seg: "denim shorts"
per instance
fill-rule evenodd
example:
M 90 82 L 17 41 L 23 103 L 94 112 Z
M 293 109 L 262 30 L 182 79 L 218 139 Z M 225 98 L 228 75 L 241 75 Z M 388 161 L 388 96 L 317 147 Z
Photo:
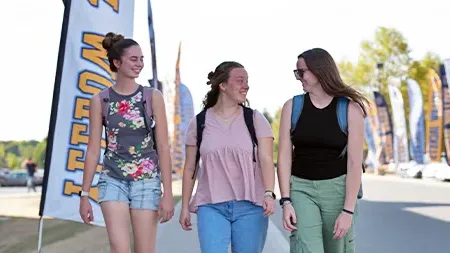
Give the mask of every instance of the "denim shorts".
M 153 178 L 136 181 L 126 181 L 117 179 L 101 173 L 97 186 L 98 186 L 98 203 L 106 201 L 124 202 L 129 203 L 130 208 L 137 209 L 154 210 L 158 210 L 162 194 L 161 187 L 161 179 L 159 175 Z

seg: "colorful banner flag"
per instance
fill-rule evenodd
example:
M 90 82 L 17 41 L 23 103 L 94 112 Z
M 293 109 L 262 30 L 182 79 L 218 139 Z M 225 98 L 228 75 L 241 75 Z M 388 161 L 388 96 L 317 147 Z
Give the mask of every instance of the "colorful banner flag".
M 134 0 L 120 1 L 73 1 L 69 0 L 65 2 L 65 7 L 56 74 L 45 164 L 45 173 L 39 215 L 81 222 L 79 214 L 79 198 L 78 193 L 81 189 L 83 171 L 89 134 L 89 103 L 92 96 L 107 87 L 112 86 L 115 79 L 114 73 L 110 70 L 105 51 L 102 47 L 102 41 L 106 33 L 111 32 L 119 33 L 127 37 L 133 37 Z M 98 190 L 96 186 L 98 179 L 98 172 L 94 178 L 90 194 L 90 198 L 95 218 L 93 224 L 98 225 L 104 225 L 103 215 L 97 202 L 98 196 Z M 102 157 L 97 167 L 97 172 L 101 171 Z M 101 144 L 105 149 L 105 140 Z
M 419 85 L 416 80 L 409 78 L 406 80 L 408 88 L 408 95 L 410 111 L 409 118 L 410 144 L 410 153 L 413 160 L 418 164 L 424 164 L 425 146 L 425 130 L 424 115 L 423 98 L 421 89 Z
M 398 87 L 394 85 L 388 85 L 389 96 L 390 98 L 392 110 L 394 138 L 394 160 L 396 164 L 402 163 L 406 163 L 410 161 L 409 156 L 408 137 L 406 123 L 404 105 L 403 98 L 401 93 Z
M 373 168 L 378 168 L 379 164 L 380 155 L 382 150 L 381 143 L 380 133 L 379 128 L 379 124 L 376 105 L 373 100 L 369 99 L 368 114 L 365 120 L 365 137 L 367 142 L 369 154 L 368 157 L 372 158 L 370 162 Z
M 430 89 L 429 96 L 429 106 L 430 110 L 427 117 L 426 132 L 426 152 L 428 155 L 431 162 L 441 162 L 442 143 L 443 133 L 443 121 L 442 90 L 441 81 L 439 76 L 433 69 L 429 69 L 428 78 L 429 85 Z
M 442 85 L 442 90 L 443 112 L 443 123 L 444 139 L 446 151 L 446 156 L 447 164 L 450 164 L 450 108 L 450 90 L 449 86 L 450 80 L 450 59 L 448 59 L 443 62 L 445 63 L 440 65 L 440 74 Z
M 176 65 L 175 88 L 174 111 L 174 129 L 172 149 L 172 159 L 173 169 L 177 174 L 182 174 L 184 165 L 185 157 L 185 141 L 186 133 L 189 122 L 192 118 L 194 114 L 193 102 L 191 94 L 187 86 L 181 83 L 180 69 L 181 41 L 178 50 L 178 55 Z
M 174 112 L 174 129 L 172 149 L 172 162 L 173 170 L 177 173 L 181 173 L 184 165 L 183 144 L 181 136 L 182 132 L 180 128 L 182 113 L 181 115 L 180 83 L 181 85 L 180 68 L 181 42 L 180 42 L 178 50 L 178 55 L 176 65 L 175 88 Z
M 394 162 L 393 151 L 393 133 L 391 119 L 385 98 L 380 92 L 375 91 L 374 96 L 377 109 L 377 113 L 378 117 L 381 141 L 382 150 L 380 160 L 381 165 L 386 165 Z

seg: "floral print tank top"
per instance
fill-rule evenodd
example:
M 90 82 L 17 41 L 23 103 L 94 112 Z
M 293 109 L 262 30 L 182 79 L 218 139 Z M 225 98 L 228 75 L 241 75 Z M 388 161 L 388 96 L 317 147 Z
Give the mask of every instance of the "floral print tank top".
M 109 112 L 106 122 L 107 145 L 103 161 L 103 173 L 116 179 L 128 181 L 134 181 L 151 178 L 159 176 L 160 172 L 157 154 L 154 148 L 154 143 L 152 131 L 149 131 L 144 118 L 145 114 L 143 99 L 143 87 L 139 85 L 139 88 L 132 94 L 125 96 L 116 92 L 110 87 Z

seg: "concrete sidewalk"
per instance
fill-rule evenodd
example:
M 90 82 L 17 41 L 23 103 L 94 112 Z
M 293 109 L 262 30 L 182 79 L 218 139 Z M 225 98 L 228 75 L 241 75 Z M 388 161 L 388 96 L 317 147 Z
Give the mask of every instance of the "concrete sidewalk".
M 161 253 L 176 253 L 180 252 L 187 253 L 199 253 L 200 251 L 199 243 L 197 233 L 197 229 L 196 214 L 191 214 L 192 231 L 183 231 L 179 223 L 179 219 L 181 210 L 181 200 L 175 207 L 175 212 L 173 218 L 168 223 L 162 224 L 158 228 L 159 230 L 157 236 L 157 248 L 156 252 Z M 277 220 L 273 222 L 272 218 L 280 216 L 272 216 L 269 220 L 269 225 L 266 242 L 263 253 L 289 253 L 289 244 L 288 242 L 274 222 L 281 222 Z M 173 195 L 181 195 L 181 180 L 173 181 Z M 279 198 L 280 194 L 277 180 L 276 178 L 275 189 L 275 193 Z M 194 194 L 197 186 L 195 185 L 193 192 Z
M 176 205 L 174 216 L 168 223 L 160 225 L 157 237 L 157 248 L 156 252 L 161 253 L 173 253 L 177 252 L 190 253 L 200 253 L 200 248 L 197 233 L 197 229 L 196 214 L 191 214 L 192 231 L 183 231 L 178 221 L 181 210 L 181 201 Z M 289 253 L 289 245 L 287 240 L 283 236 L 280 230 L 275 225 L 271 219 L 269 219 L 269 225 L 265 247 L 263 253 Z

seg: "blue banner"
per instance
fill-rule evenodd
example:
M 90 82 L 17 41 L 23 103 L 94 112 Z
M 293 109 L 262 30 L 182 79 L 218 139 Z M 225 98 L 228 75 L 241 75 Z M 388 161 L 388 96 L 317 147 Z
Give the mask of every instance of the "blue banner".
M 409 105 L 410 109 L 409 118 L 410 144 L 410 154 L 414 161 L 418 164 L 424 164 L 425 144 L 425 132 L 423 98 L 421 89 L 418 83 L 413 79 L 407 79 L 408 93 Z
M 450 60 L 446 60 L 444 63 L 440 65 L 440 74 L 442 86 L 442 94 L 443 112 L 443 116 L 444 140 L 446 152 L 446 156 L 447 164 L 449 164 L 450 158 L 450 94 L 449 83 L 448 85 L 449 78 L 448 73 L 450 73 Z
M 376 91 L 374 92 L 375 104 L 376 104 L 379 123 L 379 132 L 381 139 L 382 152 L 380 158 L 380 163 L 386 165 L 394 162 L 393 151 L 393 133 L 391 119 L 386 101 L 382 94 Z

